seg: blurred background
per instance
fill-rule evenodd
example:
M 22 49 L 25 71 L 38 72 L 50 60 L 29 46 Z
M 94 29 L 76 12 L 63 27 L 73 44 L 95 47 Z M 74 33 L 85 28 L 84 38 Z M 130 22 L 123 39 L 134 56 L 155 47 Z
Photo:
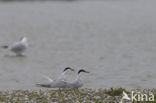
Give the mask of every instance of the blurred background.
M 24 36 L 28 37 L 29 47 L 25 53 L 25 57 L 17 57 L 12 53 L 6 50 L 0 49 L 0 87 L 2 90 L 17 89 L 41 89 L 34 86 L 37 83 L 49 82 L 41 76 L 43 74 L 54 78 L 58 77 L 65 67 L 70 67 L 75 68 L 76 72 L 68 72 L 68 80 L 71 81 L 76 78 L 77 72 L 80 69 L 88 70 L 91 74 L 83 74 L 82 77 L 84 81 L 84 88 L 99 88 L 122 87 L 130 89 L 133 88 L 155 88 L 156 84 L 156 31 L 156 5 L 156 0 L 66 0 L 57 0 L 53 1 L 49 0 L 24 0 L 27 2 L 21 2 L 22 0 L 1 0 L 0 5 L 0 45 L 9 44 Z

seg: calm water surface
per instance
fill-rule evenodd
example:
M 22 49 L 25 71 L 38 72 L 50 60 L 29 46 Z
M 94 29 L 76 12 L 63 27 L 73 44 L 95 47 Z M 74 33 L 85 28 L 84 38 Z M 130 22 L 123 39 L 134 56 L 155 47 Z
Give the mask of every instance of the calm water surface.
M 13 53 L 2 49 L 0 49 L 0 88 L 4 90 L 9 89 L 39 89 L 33 84 L 49 82 L 41 76 L 43 74 L 55 78 L 60 74 L 65 67 L 69 66 L 78 70 L 82 68 L 92 72 L 89 74 L 84 74 L 83 77 L 85 83 L 84 87 L 95 88 L 126 87 L 125 88 L 156 88 L 156 28 L 156 12 L 155 14 L 156 6 L 155 7 L 156 0 L 102 0 L 100 1 L 84 1 L 62 2 L 10 2 L 0 2 L 0 44 L 2 45 L 11 43 L 17 40 L 21 37 L 24 36 L 28 37 L 30 47 L 29 48 L 24 57 L 15 57 Z M 69 81 L 73 80 L 76 76 L 76 72 L 69 72 L 68 77 Z

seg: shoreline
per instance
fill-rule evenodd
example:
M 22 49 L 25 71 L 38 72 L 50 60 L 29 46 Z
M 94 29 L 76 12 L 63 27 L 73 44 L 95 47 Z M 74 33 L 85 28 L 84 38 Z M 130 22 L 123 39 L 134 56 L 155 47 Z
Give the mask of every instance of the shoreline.
M 123 95 L 123 91 L 127 93 L 130 97 L 131 91 L 138 91 L 141 93 L 153 93 L 155 98 L 156 98 L 156 89 L 143 89 L 141 90 L 137 89 L 131 90 L 127 90 L 123 88 L 119 88 L 101 89 L 89 89 L 85 88 L 85 89 L 74 90 L 74 89 L 55 90 L 48 90 L 50 89 L 42 90 L 20 90 L 4 91 L 0 91 L 0 102 L 9 102 L 13 103 L 17 102 L 18 103 L 22 102 L 27 103 L 27 102 L 34 103 L 54 103 L 58 102 L 61 103 L 106 103 L 119 103 Z M 156 103 L 156 100 L 152 101 L 154 102 L 145 102 L 148 103 Z M 139 103 L 145 103 L 143 102 L 136 102 Z M 129 103 L 128 101 L 125 103 Z

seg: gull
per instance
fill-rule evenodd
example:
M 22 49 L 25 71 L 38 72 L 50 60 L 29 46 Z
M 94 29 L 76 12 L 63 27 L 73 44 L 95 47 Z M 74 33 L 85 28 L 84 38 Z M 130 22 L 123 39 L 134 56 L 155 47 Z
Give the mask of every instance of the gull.
M 83 69 L 81 69 L 78 71 L 78 75 L 76 79 L 72 82 L 67 82 L 66 85 L 67 83 L 67 88 L 70 88 L 77 89 L 83 86 L 83 83 L 81 79 L 81 74 L 82 72 L 86 73 L 90 73 L 89 72 Z
M 18 56 L 22 56 L 22 53 L 27 49 L 28 45 L 27 38 L 25 37 L 23 37 L 19 40 L 21 41 L 15 42 L 14 43 L 10 45 L 5 45 L 1 47 L 7 49 L 15 53 L 17 57 Z
M 50 81 L 52 81 L 48 84 L 36 84 L 36 86 L 50 88 L 60 88 L 58 89 L 62 88 L 66 88 L 67 83 L 66 80 L 66 74 L 67 70 L 69 70 L 73 71 L 75 70 L 69 67 L 68 67 L 66 68 L 65 68 L 61 74 L 57 79 L 53 80 L 50 78 L 46 76 L 45 77 Z

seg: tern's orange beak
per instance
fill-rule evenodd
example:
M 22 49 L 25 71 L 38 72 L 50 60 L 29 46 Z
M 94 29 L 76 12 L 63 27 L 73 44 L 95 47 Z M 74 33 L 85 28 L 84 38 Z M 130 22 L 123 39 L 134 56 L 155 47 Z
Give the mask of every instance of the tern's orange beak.
M 85 71 L 85 73 L 89 73 L 91 72 Z

